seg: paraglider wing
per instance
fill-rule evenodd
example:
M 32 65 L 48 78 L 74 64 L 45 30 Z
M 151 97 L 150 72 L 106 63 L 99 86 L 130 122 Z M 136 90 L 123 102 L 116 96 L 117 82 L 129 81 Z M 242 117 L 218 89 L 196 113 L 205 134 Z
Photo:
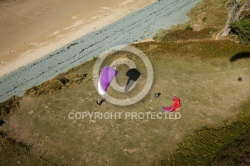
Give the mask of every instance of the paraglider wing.
M 165 112 L 173 112 L 174 111 L 174 107 L 173 106 L 170 106 L 166 107 L 162 107 L 161 110 Z
M 180 108 L 181 106 L 181 104 L 180 99 L 175 96 L 173 96 L 172 99 L 174 102 L 173 106 L 162 107 L 161 110 L 165 112 L 174 112 Z
M 109 66 L 105 66 L 101 71 L 100 76 L 98 82 L 98 92 L 102 95 L 104 95 L 111 82 L 118 73 L 118 71 Z
M 181 106 L 180 99 L 175 96 L 171 99 L 174 101 L 174 106 L 173 104 L 174 110 L 175 110 L 179 109 Z

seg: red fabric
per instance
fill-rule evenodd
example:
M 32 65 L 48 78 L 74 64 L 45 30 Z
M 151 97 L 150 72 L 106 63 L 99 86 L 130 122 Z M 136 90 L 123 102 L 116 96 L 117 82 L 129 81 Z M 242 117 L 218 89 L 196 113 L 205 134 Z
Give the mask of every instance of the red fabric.
M 170 112 L 174 111 L 174 107 L 173 106 L 169 106 L 167 107 L 163 107 L 164 111 Z
M 174 112 L 179 108 L 180 108 L 181 105 L 180 100 L 180 99 L 175 96 L 173 96 L 172 99 L 174 102 L 173 106 L 169 106 L 163 107 L 164 111 L 170 112 Z
M 175 96 L 171 99 L 174 101 L 174 105 L 173 106 L 175 110 L 179 108 L 181 106 L 180 99 Z

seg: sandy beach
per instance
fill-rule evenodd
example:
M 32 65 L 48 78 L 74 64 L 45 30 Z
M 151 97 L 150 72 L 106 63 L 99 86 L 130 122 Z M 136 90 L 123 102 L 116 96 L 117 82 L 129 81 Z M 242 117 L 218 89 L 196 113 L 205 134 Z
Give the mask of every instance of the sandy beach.
M 188 21 L 187 12 L 202 0 L 169 0 L 153 2 L 154 1 L 141 1 L 137 2 L 130 0 L 114 2 L 110 6 L 104 5 L 98 2 L 99 8 L 94 12 L 87 12 L 86 18 L 83 18 L 81 12 L 85 12 L 80 7 L 77 14 L 73 11 L 67 10 L 70 14 L 61 17 L 62 20 L 56 19 L 51 12 L 47 18 L 52 21 L 49 27 L 41 30 L 43 31 L 35 30 L 30 35 L 32 39 L 30 39 L 31 43 L 28 47 L 22 47 L 22 42 L 26 43 L 23 38 L 11 40 L 16 42 L 16 48 L 27 48 L 21 51 L 9 51 L 10 58 L 7 64 L 0 67 L 0 102 L 4 101 L 13 95 L 22 96 L 26 90 L 33 86 L 37 86 L 61 73 L 65 72 L 69 69 L 85 62 L 116 46 L 125 45 L 143 40 L 147 38 L 152 38 L 160 28 L 166 29 L 178 24 Z M 71 2 L 78 2 L 76 1 L 63 1 L 64 3 Z M 11 42 L 9 46 L 13 48 Z M 59 7 L 58 11 L 63 9 Z M 53 19 L 57 20 L 53 22 Z M 70 20 L 68 23 L 66 20 Z
M 5 74 L 38 58 L 43 56 L 59 47 L 60 47 L 83 35 L 100 28 L 138 9 L 155 1 L 156 0 L 141 0 L 137 1 L 133 0 L 107 0 L 103 1 L 93 0 L 61 0 L 41 1 L 37 0 L 31 1 L 27 0 L 19 1 L 6 0 L 4 1 L 0 1 L 0 37 L 1 35 L 0 42 L 0 67 L 1 75 Z M 19 61 L 14 64 L 12 63 L 15 61 Z

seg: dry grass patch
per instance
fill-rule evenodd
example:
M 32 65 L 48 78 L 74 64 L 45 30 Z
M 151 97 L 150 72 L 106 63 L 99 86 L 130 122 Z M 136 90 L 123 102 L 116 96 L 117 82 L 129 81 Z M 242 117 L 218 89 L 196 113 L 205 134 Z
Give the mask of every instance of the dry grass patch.
M 153 42 L 138 44 L 135 46 L 144 51 L 151 61 L 153 66 L 155 75 L 153 87 L 148 95 L 140 102 L 134 105 L 123 107 L 113 105 L 105 102 L 100 107 L 95 103 L 96 99 L 100 97 L 94 87 L 91 76 L 94 61 L 88 62 L 68 72 L 67 76 L 71 81 L 78 73 L 86 73 L 89 75 L 80 83 L 73 83 L 67 88 L 48 94 L 44 94 L 37 96 L 25 96 L 21 101 L 19 110 L 5 121 L 9 124 L 4 127 L 9 136 L 24 142 L 28 145 L 33 145 L 30 152 L 35 156 L 40 155 L 44 159 L 54 164 L 93 165 L 122 165 L 147 164 L 155 160 L 162 159 L 164 154 L 172 152 L 183 139 L 189 134 L 203 126 L 215 124 L 221 124 L 225 120 L 235 116 L 241 110 L 232 110 L 231 108 L 236 106 L 245 101 L 249 95 L 249 61 L 242 59 L 231 64 L 230 57 L 236 53 L 243 51 L 249 50 L 249 46 L 242 46 L 229 41 L 223 42 L 204 41 L 206 42 L 183 42 L 179 43 L 175 42 Z M 145 119 L 139 120 L 123 119 L 101 120 L 84 119 L 82 120 L 72 120 L 68 118 L 69 112 L 124 112 L 160 112 L 159 108 L 166 105 L 171 104 L 170 96 L 177 95 L 182 100 L 182 107 L 180 111 L 182 118 L 179 120 L 151 120 Z M 143 64 L 132 55 L 128 55 L 119 52 L 114 58 L 118 58 L 124 56 L 130 57 L 136 61 L 139 69 L 143 73 Z M 123 85 L 127 81 L 127 77 L 120 76 L 118 82 Z M 155 92 L 162 93 L 161 97 L 155 101 L 154 97 Z M 122 66 L 121 73 L 125 73 L 126 67 Z M 240 82 L 237 80 L 240 75 L 244 80 Z M 15 128 L 16 134 L 12 136 L 11 131 Z M 140 91 L 140 87 L 137 87 L 133 93 Z M 108 93 L 114 94 L 113 90 L 109 88 Z M 103 65 L 107 64 L 111 61 L 107 60 Z M 143 85 L 143 78 L 141 82 Z

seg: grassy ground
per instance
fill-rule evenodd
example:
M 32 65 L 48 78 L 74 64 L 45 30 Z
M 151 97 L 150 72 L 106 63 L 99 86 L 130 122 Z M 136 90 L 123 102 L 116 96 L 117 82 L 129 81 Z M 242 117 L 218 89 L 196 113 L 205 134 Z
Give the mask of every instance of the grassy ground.
M 228 41 L 211 41 L 213 35 L 223 27 L 227 16 L 225 8 L 226 0 L 215 1 L 211 0 L 205 0 L 189 13 L 191 21 L 187 24 L 174 27 L 184 29 L 189 23 L 195 31 L 188 31 L 183 35 L 179 36 L 181 32 L 175 31 L 174 36 L 168 36 L 161 42 L 140 43 L 135 46 L 144 51 L 152 62 L 155 74 L 154 83 L 149 94 L 140 102 L 134 105 L 125 107 L 115 106 L 105 102 L 100 107 L 95 104 L 96 99 L 100 97 L 93 86 L 92 75 L 94 60 L 79 66 L 37 87 L 30 89 L 22 99 L 17 98 L 1 105 L 1 116 L 6 122 L 0 129 L 9 137 L 22 142 L 31 149 L 27 153 L 24 149 L 1 138 L 1 149 L 7 156 L 0 158 L 4 165 L 11 162 L 14 166 L 18 161 L 25 165 L 30 165 L 39 161 L 34 156 L 38 156 L 42 159 L 52 164 L 65 165 L 147 165 L 150 163 L 157 164 L 169 164 L 170 160 L 177 165 L 186 160 L 179 160 L 182 154 L 187 155 L 185 149 L 191 152 L 190 156 L 195 156 L 199 152 L 207 148 L 203 142 L 209 138 L 213 139 L 212 134 L 223 140 L 230 133 L 235 133 L 222 145 L 212 147 L 207 154 L 211 157 L 218 153 L 212 151 L 222 150 L 227 154 L 232 151 L 229 147 L 234 145 L 234 138 L 247 138 L 237 127 L 230 131 L 220 132 L 225 124 L 229 126 L 238 120 L 238 116 L 242 111 L 241 104 L 249 101 L 250 69 L 250 63 L 248 59 L 241 59 L 231 63 L 230 58 L 236 54 L 243 52 L 249 52 L 250 47 L 246 45 L 241 45 Z M 69 112 L 126 112 L 130 111 L 139 112 L 159 112 L 160 107 L 171 104 L 170 96 L 175 95 L 181 98 L 182 106 L 180 112 L 182 116 L 180 120 L 149 120 L 145 119 L 139 120 L 120 119 L 106 120 L 93 120 L 89 119 L 79 120 L 71 120 L 67 117 Z M 117 93 L 110 88 L 108 92 L 116 97 L 125 98 L 133 96 L 141 90 L 146 78 L 145 67 L 139 59 L 127 53 L 118 53 L 102 65 L 107 64 L 120 57 L 127 57 L 136 62 L 138 69 L 142 74 L 135 89 L 131 92 L 126 94 Z M 119 67 L 119 74 L 116 81 L 121 85 L 125 85 L 127 78 L 125 74 L 127 67 L 123 65 Z M 223 162 L 225 155 L 221 157 L 209 160 L 215 164 Z M 162 94 L 160 98 L 156 100 L 152 97 L 157 91 Z M 10 116 L 6 116 L 12 109 L 16 110 Z M 210 26 L 214 30 L 211 35 L 211 29 L 203 29 Z M 201 155 L 200 162 L 207 163 Z M 191 160 L 190 163 L 196 164 L 198 160 Z M 19 150 L 12 151 L 13 146 Z M 163 37 L 166 31 L 162 30 Z M 207 138 L 207 133 L 212 133 Z M 200 146 L 191 145 L 192 143 Z
M 186 38 L 179 38 L 182 39 L 189 39 L 186 37 L 190 36 L 188 34 L 192 34 L 191 38 L 199 39 L 199 37 L 203 34 L 207 35 L 204 37 L 209 37 L 219 30 L 223 28 L 226 22 L 228 12 L 225 5 L 228 1 L 229 0 L 203 0 L 203 1 L 197 4 L 196 7 L 191 10 L 188 14 L 190 21 L 184 24 L 179 24 L 173 27 L 172 26 L 172 31 L 176 32 L 173 35 L 177 33 L 179 37 L 179 35 L 178 31 L 183 30 L 188 26 L 192 27 L 194 31 L 198 31 L 202 30 L 202 32 L 192 32 L 194 33 L 188 32 L 181 32 L 184 33 L 188 33 L 185 37 Z M 166 41 L 165 36 L 169 33 L 174 33 L 168 30 L 161 29 L 157 34 L 156 36 L 157 36 L 159 40 L 165 39 Z M 206 29 L 211 29 L 213 33 L 208 32 L 207 34 Z M 174 31 L 177 30 L 177 32 Z
M 0 103 L 0 119 L 6 116 L 12 112 L 13 112 L 18 109 L 19 105 L 19 103 L 20 97 L 14 96 L 13 95 L 10 99 L 2 103 Z
M 170 31 L 160 30 L 159 32 L 154 38 L 155 40 L 160 41 L 173 41 L 190 40 L 198 40 L 211 39 L 213 35 L 217 32 L 217 30 L 212 28 L 206 28 L 198 31 L 188 30 L 180 30 L 182 29 L 176 30 L 168 30 Z
M 188 15 L 190 19 L 191 20 L 184 24 L 179 24 L 175 26 L 173 26 L 171 30 L 167 30 L 163 29 L 159 30 L 155 38 L 156 39 L 160 41 L 166 41 L 174 40 L 201 39 L 201 37 L 206 38 L 212 39 L 216 39 L 220 37 L 216 36 L 219 34 L 224 27 L 227 19 L 228 13 L 228 8 L 231 2 L 231 0 L 203 0 L 203 1 L 197 4 L 196 7 L 191 10 L 188 14 Z M 237 37 L 235 35 L 233 36 L 229 36 L 222 39 L 228 39 L 238 41 Z M 194 31 L 195 32 L 182 31 L 180 31 L 186 29 L 187 26 L 192 27 Z M 241 0 L 241 2 L 239 6 L 243 5 L 247 0 Z
M 9 137 L 15 133 L 14 138 L 23 142 L 28 145 L 33 145 L 31 149 L 31 155 L 38 156 L 54 164 L 91 165 L 115 165 L 120 164 L 124 165 L 147 164 L 153 161 L 160 161 L 166 154 L 170 154 L 185 137 L 194 131 L 208 125 L 218 125 L 229 119 L 234 119 L 241 109 L 233 109 L 242 103 L 247 101 L 249 94 L 249 66 L 250 62 L 246 59 L 243 59 L 230 63 L 230 57 L 240 52 L 244 52 L 249 50 L 249 46 L 241 45 L 228 41 L 205 41 L 201 42 L 153 42 L 137 44 L 136 46 L 145 52 L 152 62 L 154 69 L 155 77 L 153 86 L 150 92 L 141 102 L 131 106 L 123 107 L 115 106 L 106 102 L 101 106 L 96 106 L 95 101 L 99 96 L 93 85 L 91 77 L 92 68 L 94 61 L 89 62 L 68 72 L 64 77 L 70 80 L 74 80 L 79 74 L 88 74 L 82 81 L 76 83 L 72 82 L 71 85 L 60 90 L 37 96 L 27 95 L 20 101 L 20 106 L 19 110 L 6 120 L 6 124 L 4 127 Z M 159 112 L 159 108 L 166 105 L 171 104 L 169 96 L 176 95 L 181 98 L 182 104 L 182 108 L 180 112 L 183 117 L 179 120 L 149 120 L 145 119 L 141 120 L 126 120 L 122 119 L 116 120 L 92 120 L 88 119 L 80 120 L 71 120 L 67 117 L 69 112 L 80 112 L 87 111 L 94 112 L 98 111 L 105 112 L 125 112 L 129 111 L 142 112 Z M 122 54 L 113 57 L 127 56 L 136 61 L 139 67 L 141 72 L 143 72 L 143 64 L 132 55 L 126 55 Z M 155 100 L 152 95 L 157 92 L 163 93 L 159 99 Z M 126 77 L 120 77 L 117 82 L 124 83 Z M 133 93 L 140 91 L 140 87 L 137 87 Z M 141 84 L 146 77 L 142 76 Z M 242 81 L 238 81 L 238 77 L 242 77 Z M 112 89 L 108 92 L 112 93 Z
M 218 154 L 218 158 L 217 156 L 212 162 L 213 165 L 235 165 L 239 164 L 244 165 L 249 165 L 250 161 L 250 156 L 249 152 L 250 152 L 249 146 L 250 142 L 250 131 L 247 132 L 247 133 L 240 137 L 235 140 Z
M 0 133 L 0 153 L 1 151 L 0 160 L 0 165 L 38 165 L 36 166 L 48 165 L 47 163 L 29 154 L 29 148 L 23 144 L 12 139 L 8 138 L 7 139 L 3 133 Z
M 249 165 L 250 163 L 249 147 L 250 125 L 250 116 L 249 112 L 250 108 L 250 99 L 247 103 L 240 107 L 241 113 L 237 115 L 237 120 L 228 120 L 224 125 L 218 126 L 207 126 L 202 128 L 187 136 L 182 143 L 178 145 L 178 147 L 176 151 L 170 155 L 167 155 L 167 158 L 157 163 L 160 165 L 184 165 L 188 163 L 190 165 Z

